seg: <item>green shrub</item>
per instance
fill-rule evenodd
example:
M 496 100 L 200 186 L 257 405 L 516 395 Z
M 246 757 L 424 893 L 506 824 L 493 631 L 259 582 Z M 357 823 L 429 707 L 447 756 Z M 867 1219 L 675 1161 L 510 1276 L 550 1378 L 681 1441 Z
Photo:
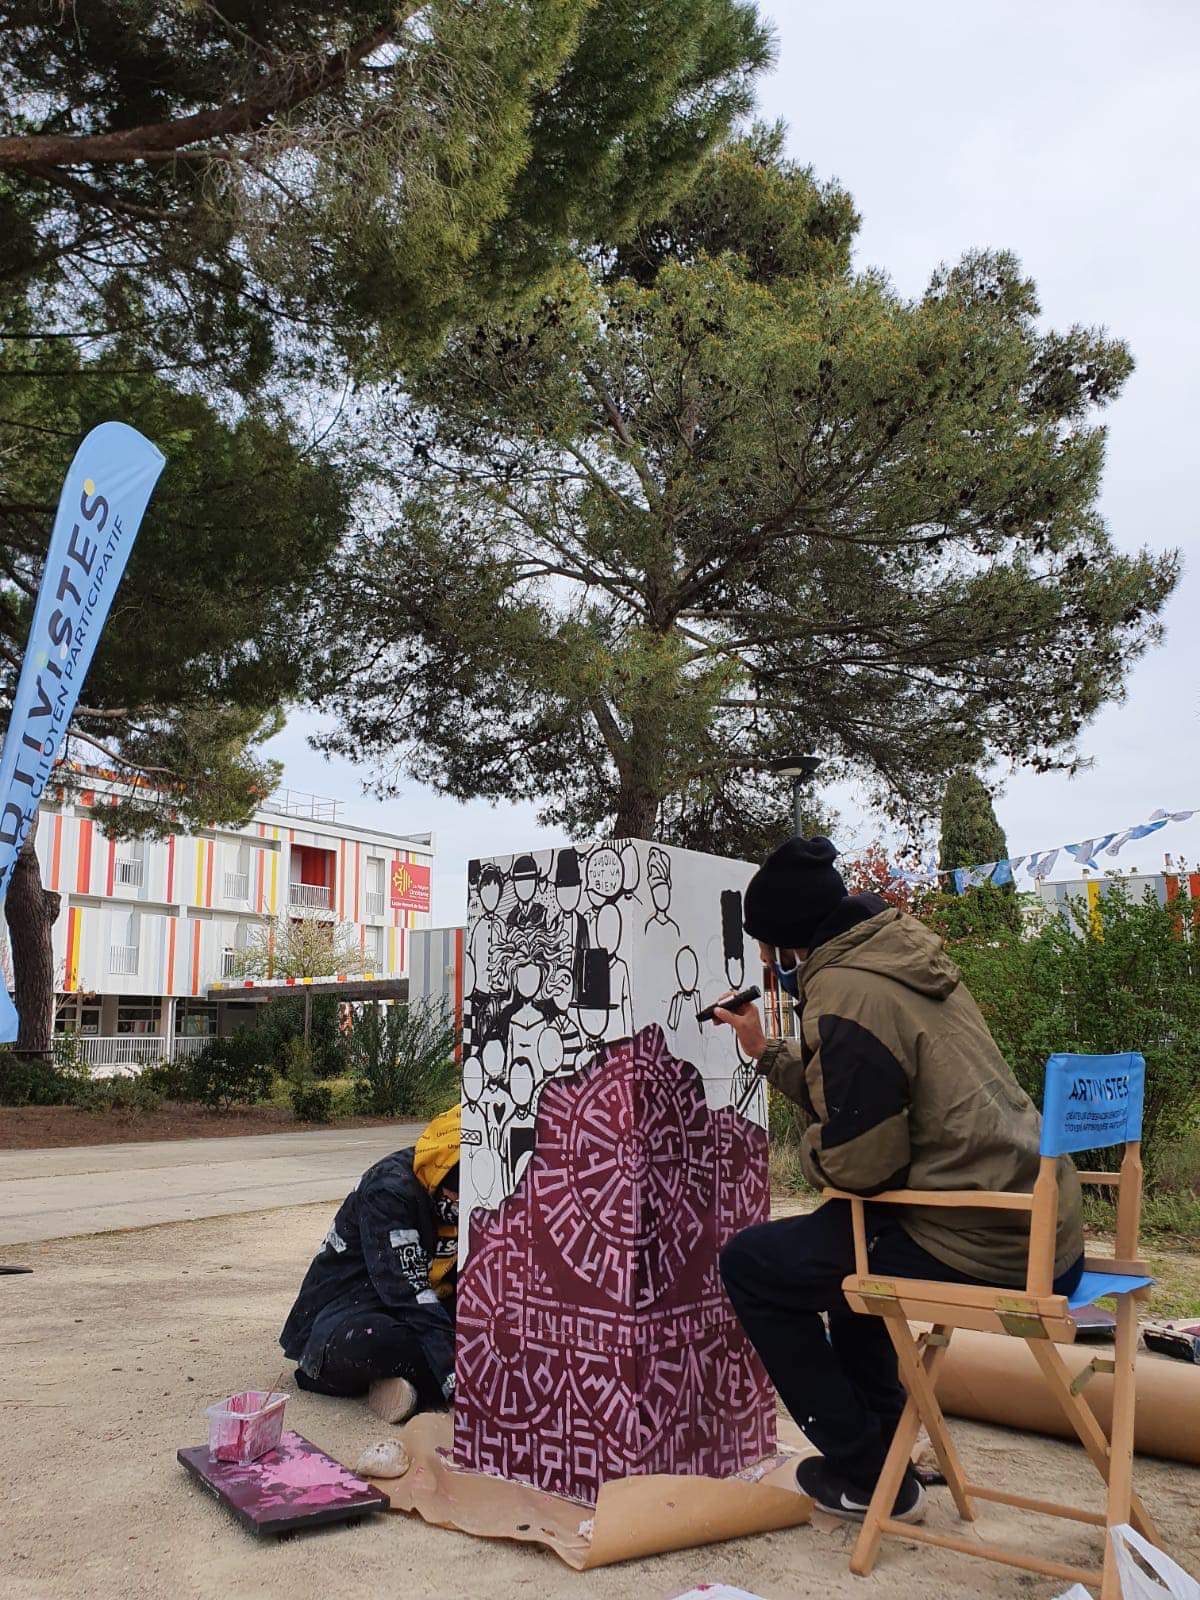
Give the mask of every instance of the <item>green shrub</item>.
M 42 1106 L 75 1104 L 80 1093 L 90 1082 L 90 1071 L 77 1050 L 52 1060 L 16 1056 L 12 1051 L 0 1051 L 0 1104 L 12 1106 Z
M 328 1083 L 315 1080 L 290 1084 L 289 1095 L 296 1120 L 307 1122 L 329 1122 L 332 1117 L 333 1093 Z
M 145 1067 L 140 1074 L 140 1081 L 160 1096 L 162 1100 L 185 1101 L 193 1098 L 190 1070 L 191 1058 L 177 1058 L 171 1061 L 161 1061 Z
M 351 1074 L 355 1081 L 355 1106 L 362 1113 L 389 1117 L 430 1118 L 448 1109 L 458 1097 L 458 1069 L 452 1057 L 455 1040 L 453 1017 L 443 1001 L 434 1000 L 384 1006 L 364 1005 L 347 1040 L 346 1053 Z
M 144 1071 L 135 1075 L 93 1079 L 79 1089 L 75 1103 L 81 1109 L 93 1112 L 123 1112 L 133 1115 L 142 1115 L 159 1109 L 163 1105 L 164 1096 Z
M 279 1073 L 287 1075 L 289 1046 L 296 1040 L 303 1042 L 304 1024 L 304 1000 L 302 994 L 287 994 L 274 999 L 261 1008 L 254 1031 L 260 1041 L 264 1059 L 272 1063 Z M 339 1002 L 336 996 L 317 996 L 311 998 L 310 1039 L 312 1074 L 319 1078 L 335 1077 L 344 1073 L 346 1064 L 343 1037 L 339 1029 Z
M 226 1038 L 211 1040 L 183 1065 L 184 1098 L 195 1100 L 213 1109 L 228 1109 L 236 1104 L 248 1105 L 257 1103 L 269 1093 L 274 1075 L 270 1063 L 262 1059 L 262 1046 L 254 1031 L 247 1030 Z
M 1183 899 L 1161 907 L 1151 892 L 1136 902 L 1119 882 L 1111 883 L 1094 921 L 1083 904 L 1052 918 L 1031 938 L 1012 932 L 964 939 L 950 948 L 999 1045 L 1022 1085 L 1040 1106 L 1046 1057 L 1055 1052 L 1100 1053 L 1140 1050 L 1147 1062 L 1142 1154 L 1148 1177 L 1156 1179 L 1167 1152 L 1194 1129 L 1200 1108 L 1200 935 L 1195 931 L 1200 905 Z M 1115 1151 L 1080 1153 L 1080 1166 L 1112 1167 L 1120 1154 Z

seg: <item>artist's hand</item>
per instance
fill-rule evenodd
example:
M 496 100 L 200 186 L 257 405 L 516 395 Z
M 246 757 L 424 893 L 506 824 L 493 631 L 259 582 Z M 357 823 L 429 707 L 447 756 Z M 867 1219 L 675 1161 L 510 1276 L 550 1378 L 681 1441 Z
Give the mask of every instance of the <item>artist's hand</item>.
M 768 1044 L 758 1007 L 750 1001 L 735 1011 L 731 1011 L 718 1004 L 713 1013 L 714 1022 L 731 1026 L 737 1035 L 742 1052 L 747 1058 L 758 1061 L 767 1050 Z M 730 998 L 734 991 L 722 998 Z

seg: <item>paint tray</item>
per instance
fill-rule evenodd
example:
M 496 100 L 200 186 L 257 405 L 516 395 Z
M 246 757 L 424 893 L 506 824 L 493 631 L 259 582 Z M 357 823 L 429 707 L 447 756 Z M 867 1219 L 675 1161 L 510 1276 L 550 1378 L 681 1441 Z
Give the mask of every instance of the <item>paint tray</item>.
M 252 1462 L 278 1446 L 282 1434 L 286 1394 L 280 1392 L 251 1390 L 236 1394 L 206 1408 L 209 1426 L 209 1460 L 243 1464 Z

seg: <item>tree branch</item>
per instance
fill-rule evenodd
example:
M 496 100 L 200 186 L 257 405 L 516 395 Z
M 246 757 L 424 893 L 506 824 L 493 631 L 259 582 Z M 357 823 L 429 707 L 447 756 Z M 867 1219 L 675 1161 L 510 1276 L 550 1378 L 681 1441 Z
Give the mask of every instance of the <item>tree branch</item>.
M 89 135 L 22 135 L 0 138 L 0 168 L 45 168 L 172 159 L 190 145 L 256 131 L 276 116 L 343 82 L 358 64 L 392 39 L 419 7 L 421 0 L 411 0 L 391 14 L 387 21 L 342 50 L 333 51 L 297 71 L 295 62 L 281 64 L 264 76 L 258 89 L 244 98 L 169 121 Z

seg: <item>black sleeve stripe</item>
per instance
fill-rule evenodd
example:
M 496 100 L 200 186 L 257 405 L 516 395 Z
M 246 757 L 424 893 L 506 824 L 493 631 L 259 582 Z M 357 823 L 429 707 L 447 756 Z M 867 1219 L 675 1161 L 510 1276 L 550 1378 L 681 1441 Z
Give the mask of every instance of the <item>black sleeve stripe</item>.
M 819 1018 L 820 1064 L 826 1111 L 821 1137 L 822 1148 L 827 1151 L 850 1142 L 908 1108 L 908 1078 L 895 1056 L 874 1034 L 853 1020 L 827 1013 Z

